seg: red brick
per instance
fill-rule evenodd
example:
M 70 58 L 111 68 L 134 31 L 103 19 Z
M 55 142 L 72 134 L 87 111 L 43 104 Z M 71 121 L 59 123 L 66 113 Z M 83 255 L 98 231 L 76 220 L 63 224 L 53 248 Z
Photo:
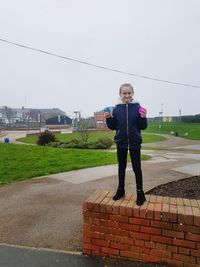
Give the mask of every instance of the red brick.
M 148 203 L 147 212 L 146 217 L 149 219 L 153 219 L 154 215 L 153 217 L 154 209 L 154 204 L 152 203 Z
M 162 250 L 166 250 L 167 246 L 166 244 L 162 243 L 156 243 L 156 249 Z
M 162 204 L 160 203 L 155 203 L 154 210 L 154 219 L 157 220 L 161 220 L 161 218 Z
M 161 233 L 161 229 L 157 228 L 148 227 L 142 226 L 140 226 L 140 231 L 146 233 L 158 235 L 162 234 Z
M 94 251 L 92 251 L 92 255 L 99 257 L 106 257 L 107 255 L 108 254 L 100 252 Z
M 133 216 L 133 208 L 135 204 L 133 201 L 129 201 L 129 202 L 126 207 L 126 216 L 130 216 L 128 217 Z
M 86 249 L 91 250 L 100 251 L 100 246 L 99 245 L 95 245 L 86 243 L 84 245 L 83 243 L 83 248 Z
M 145 247 L 145 243 L 144 240 L 135 240 L 135 246 L 144 247 Z
M 200 226 L 200 206 L 199 208 L 193 207 L 192 208 L 192 209 L 194 217 L 194 225 L 198 226 L 199 228 Z
M 151 235 L 151 240 L 157 242 L 169 244 L 172 244 L 172 238 L 166 237 L 161 236 Z
M 94 206 L 92 202 L 88 202 L 87 205 L 87 209 L 91 211 L 92 211 Z
M 98 203 L 93 203 L 93 209 L 95 212 L 99 212 L 100 210 L 100 204 Z
M 118 221 L 120 222 L 124 222 L 124 223 L 128 222 L 128 217 L 124 216 L 119 216 Z
M 194 257 L 181 254 L 175 254 L 174 252 L 173 257 L 173 259 L 178 260 L 185 262 L 191 263 L 195 263 L 195 258 Z
M 163 203 L 162 210 L 162 220 L 165 221 L 169 221 L 169 216 L 170 218 L 169 211 L 169 204 Z
M 104 233 L 108 233 L 106 234 L 110 233 L 110 228 L 104 227 L 95 226 L 91 226 L 92 231 L 97 232 Z
M 98 226 L 100 225 L 100 219 L 95 218 L 91 218 L 91 224 Z
M 191 248 L 195 248 L 196 246 L 195 247 L 195 242 L 183 240 L 178 239 L 174 239 L 173 241 L 173 245 L 182 246 L 182 247 Z
M 173 231 L 169 230 L 162 229 L 162 235 L 164 236 L 173 237 L 181 239 L 185 238 L 184 237 L 184 233 L 182 232 Z
M 112 214 L 119 214 L 120 207 L 120 203 L 121 204 L 123 200 L 122 199 L 118 199 L 120 200 L 115 201 L 112 206 Z
M 92 242 L 93 244 L 102 246 L 109 247 L 109 243 L 111 243 L 109 241 L 98 239 L 92 239 Z
M 154 227 L 162 228 L 167 229 L 172 229 L 172 223 L 168 222 L 159 221 L 155 221 L 151 220 L 150 223 L 151 226 Z
M 111 198 L 105 197 L 107 198 L 103 198 L 105 199 L 101 202 L 100 207 L 100 211 L 104 213 L 106 212 L 106 206 L 110 199 Z
M 150 248 L 155 248 L 156 247 L 156 243 L 152 241 L 146 241 L 145 239 L 145 247 Z
M 83 230 L 86 231 L 90 231 L 91 229 L 91 225 L 86 223 L 84 223 L 83 226 Z
M 110 215 L 110 220 L 118 222 L 118 217 L 120 216 L 116 215 Z
M 112 242 L 118 243 L 132 245 L 134 244 L 134 240 L 132 238 L 120 236 L 110 235 L 106 235 L 105 238 L 105 240 L 114 241 Z
M 83 242 L 86 243 L 91 243 L 91 238 L 86 236 L 83 237 Z
M 100 213 L 99 215 L 99 219 L 109 220 L 110 219 L 110 215 L 106 213 Z
M 112 201 L 112 197 L 107 203 L 106 208 L 106 213 L 107 213 L 111 214 L 112 212 L 112 207 L 115 201 L 113 199 Z
M 92 211 L 91 210 L 90 216 L 91 218 L 95 218 L 99 219 L 100 217 L 100 213 Z
M 105 220 L 105 222 L 102 222 L 102 226 L 116 228 L 120 227 L 119 226 L 119 222 L 114 222 L 110 220 Z
M 192 233 L 197 234 L 199 233 L 200 235 L 200 228 L 196 227 L 198 226 L 193 226 L 181 224 L 173 224 L 173 229 L 177 231 L 182 231 Z
M 139 213 L 140 209 L 139 206 L 135 205 L 133 209 L 133 217 L 136 218 L 136 217 L 139 218 Z
M 129 245 L 123 244 L 112 242 L 111 243 L 111 247 L 114 248 L 121 250 L 129 250 Z
M 115 229 L 110 229 L 110 233 L 114 235 L 123 236 L 129 236 L 129 232 L 125 230 Z
M 185 218 L 185 211 L 183 206 L 177 206 L 178 221 L 178 223 L 180 223 L 184 224 Z
M 137 225 L 128 224 L 124 223 L 120 223 L 121 230 L 122 229 L 128 230 L 135 231 L 139 232 L 139 226 Z
M 170 222 L 177 222 L 178 221 L 177 210 L 175 205 L 171 205 L 170 203 L 170 211 L 169 218 Z M 171 202 L 171 197 L 170 200 Z
M 150 224 L 150 220 L 138 218 L 130 218 L 129 221 L 130 224 L 140 225 L 149 226 Z
M 87 210 L 87 202 L 84 202 L 82 208 L 82 210 Z
M 121 257 L 119 255 L 109 254 L 109 258 L 114 259 L 118 259 L 118 261 Z
M 172 251 L 170 252 L 178 253 L 178 247 L 177 246 L 167 245 L 167 251 Z
M 188 240 L 199 242 L 200 242 L 200 235 L 190 233 L 186 233 L 185 235 L 185 239 Z
M 88 249 L 84 249 L 83 247 L 83 254 L 90 255 L 92 254 L 92 251 Z
M 141 218 L 146 218 L 147 213 L 147 209 L 148 203 L 147 201 L 145 202 L 144 203 L 141 207 L 140 205 L 139 216 Z
M 167 258 L 171 259 L 172 257 L 172 252 L 160 250 L 158 249 L 151 249 L 150 251 L 150 255 L 153 255 L 160 258 Z
M 178 252 L 180 253 L 178 254 L 182 254 L 189 255 L 190 254 L 190 250 L 187 248 L 183 247 L 179 247 Z
M 185 219 L 184 223 L 189 225 L 193 225 L 194 223 L 194 218 L 192 210 L 192 208 L 188 206 L 184 206 L 186 217 L 185 215 Z
M 150 240 L 150 235 L 148 234 L 136 232 L 130 232 L 130 236 L 134 238 L 139 239 Z
M 123 257 L 124 257 L 137 260 L 139 259 L 139 253 L 130 251 L 120 251 L 120 255 Z
M 111 248 L 103 247 L 101 247 L 101 252 L 110 254 L 119 255 L 119 250 Z
M 128 222 L 129 218 L 128 220 L 128 217 L 124 216 L 114 215 L 110 215 L 110 219 L 113 221 L 120 222 L 126 222 L 124 223 Z
M 83 231 L 83 236 L 86 237 L 97 238 L 104 239 L 105 234 L 93 232 L 87 231 Z
M 191 249 L 190 248 L 191 255 L 196 257 L 200 257 L 200 249 L 195 249 L 197 250 Z
M 149 254 L 150 249 L 148 248 L 136 246 L 130 246 L 130 251 L 136 252 L 140 253 Z
M 119 208 L 119 211 L 120 215 L 123 215 L 121 216 L 126 215 L 126 207 L 128 203 L 128 202 L 129 201 L 124 199 L 121 204 Z
M 148 262 L 160 263 L 161 261 L 162 260 L 158 257 L 144 254 L 141 253 L 140 256 L 140 260 Z

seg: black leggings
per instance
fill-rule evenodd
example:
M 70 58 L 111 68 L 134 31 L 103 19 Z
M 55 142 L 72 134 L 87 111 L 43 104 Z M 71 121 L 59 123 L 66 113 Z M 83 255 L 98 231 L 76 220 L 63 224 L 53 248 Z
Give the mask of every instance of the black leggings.
M 139 190 L 143 189 L 143 182 L 141 166 L 140 151 L 140 149 L 134 149 L 130 148 L 129 150 L 132 164 L 132 167 L 135 174 L 136 182 L 136 186 L 137 190 Z M 128 149 L 121 148 L 117 148 L 118 167 L 118 174 L 119 184 L 118 188 L 124 188 L 125 184 L 125 174 L 127 163 L 127 155 Z

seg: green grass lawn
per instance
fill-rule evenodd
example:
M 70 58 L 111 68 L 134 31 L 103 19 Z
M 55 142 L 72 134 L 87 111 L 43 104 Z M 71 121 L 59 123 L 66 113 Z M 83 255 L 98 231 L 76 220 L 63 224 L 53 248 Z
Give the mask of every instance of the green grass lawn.
M 161 127 L 159 130 L 159 124 L 157 123 L 150 123 L 149 122 L 148 127 L 144 132 L 148 133 L 148 132 L 152 133 L 169 134 L 173 131 L 178 133 L 178 136 L 190 139 L 196 140 L 200 140 L 200 123 L 184 123 L 173 122 L 169 123 L 161 123 Z M 189 133 L 188 134 L 186 137 L 185 133 Z
M 73 149 L 68 149 L 56 148 L 40 146 L 18 145 L 14 144 L 6 144 L 0 143 L 0 184 L 5 184 L 10 183 L 14 181 L 27 179 L 33 177 L 41 176 L 50 174 L 62 172 L 84 168 L 105 165 L 113 164 L 117 163 L 116 153 L 111 153 L 102 151 Z M 142 158 L 144 160 L 150 157 L 143 155 Z
M 106 136 L 112 139 L 113 141 L 114 136 L 114 132 L 112 131 L 100 131 L 98 132 L 90 132 L 89 135 L 89 141 L 95 141 L 100 137 L 104 137 Z M 56 135 L 57 139 L 60 141 L 64 142 L 69 141 L 72 139 L 76 138 L 80 139 L 81 138 L 81 134 L 79 133 L 69 133 L 67 134 L 60 134 Z M 143 143 L 147 143 L 161 141 L 165 140 L 165 138 L 164 137 L 152 134 L 145 134 L 141 137 L 143 138 Z M 29 136 L 31 137 L 20 138 L 16 140 L 19 141 L 26 143 L 29 143 L 36 144 L 37 140 L 37 137 L 35 136 Z

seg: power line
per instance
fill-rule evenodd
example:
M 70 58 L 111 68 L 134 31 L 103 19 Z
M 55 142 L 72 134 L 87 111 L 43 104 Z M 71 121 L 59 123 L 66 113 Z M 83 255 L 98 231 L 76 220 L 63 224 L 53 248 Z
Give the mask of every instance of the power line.
M 35 48 L 17 43 L 9 41 L 5 39 L 1 39 L 0 37 L 0 41 L 13 45 L 23 48 L 35 51 L 42 53 L 60 58 L 71 61 L 87 65 L 101 69 L 107 70 L 127 75 L 145 79 L 151 80 L 159 82 L 162 82 L 170 84 L 185 86 L 189 87 L 200 88 L 200 85 L 196 85 L 184 83 L 170 81 L 147 76 L 143 75 L 136 74 L 127 72 L 121 70 L 98 65 L 84 61 L 60 55 L 43 50 Z

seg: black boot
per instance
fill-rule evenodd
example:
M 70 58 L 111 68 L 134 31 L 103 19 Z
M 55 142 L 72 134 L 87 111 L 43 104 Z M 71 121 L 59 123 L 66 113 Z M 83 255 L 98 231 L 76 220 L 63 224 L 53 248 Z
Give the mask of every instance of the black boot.
M 139 206 L 143 205 L 143 204 L 146 200 L 144 193 L 142 189 L 138 189 L 137 191 L 137 195 L 136 204 Z
M 118 188 L 116 193 L 113 197 L 112 199 L 115 201 L 120 199 L 120 198 L 124 197 L 125 193 L 125 192 L 124 188 Z

